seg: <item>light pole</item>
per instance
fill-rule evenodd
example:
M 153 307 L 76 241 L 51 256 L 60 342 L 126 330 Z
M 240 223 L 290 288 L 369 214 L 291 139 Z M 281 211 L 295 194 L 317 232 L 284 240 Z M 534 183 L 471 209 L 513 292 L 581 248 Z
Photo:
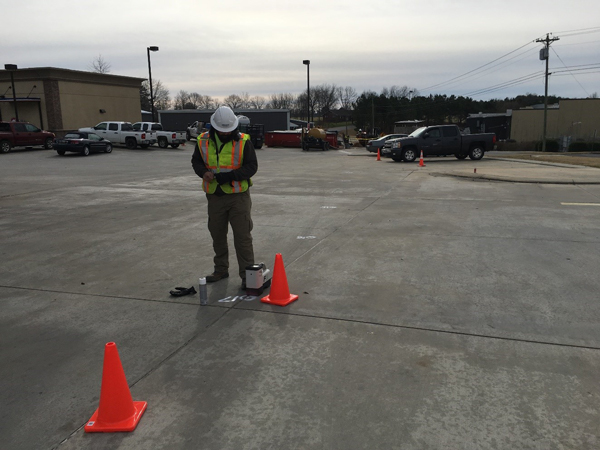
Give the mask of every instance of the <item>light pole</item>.
M 303 64 L 307 66 L 307 129 L 309 128 L 310 120 L 310 89 L 309 72 L 310 60 L 303 60 Z
M 159 50 L 159 46 L 152 46 L 147 48 L 148 65 L 149 73 L 150 94 L 151 100 L 151 105 L 152 121 L 156 123 L 154 108 L 154 102 L 153 91 L 151 73 L 150 52 L 150 51 L 155 52 Z
M 17 65 L 13 64 L 5 64 L 5 70 L 9 71 L 10 73 L 13 98 L 14 105 L 15 115 L 16 120 L 19 121 L 18 111 L 17 104 L 15 87 L 14 82 L 14 73 L 17 69 Z

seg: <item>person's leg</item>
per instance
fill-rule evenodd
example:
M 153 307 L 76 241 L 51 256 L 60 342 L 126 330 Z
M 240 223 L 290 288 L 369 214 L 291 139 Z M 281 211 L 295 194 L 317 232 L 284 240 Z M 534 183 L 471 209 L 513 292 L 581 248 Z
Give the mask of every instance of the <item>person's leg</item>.
M 228 258 L 228 246 L 227 242 L 229 215 L 229 208 L 226 196 L 207 195 L 208 203 L 208 227 L 213 241 L 214 257 L 214 272 L 228 272 L 229 263 Z
M 252 204 L 250 194 L 247 190 L 246 192 L 239 194 L 231 194 L 232 197 L 235 197 L 230 211 L 229 218 L 233 232 L 235 246 L 239 270 L 239 274 L 242 279 L 246 279 L 245 270 L 246 266 L 254 264 L 254 257 L 252 237 L 251 232 L 253 227 L 253 223 L 251 217 L 251 208 Z

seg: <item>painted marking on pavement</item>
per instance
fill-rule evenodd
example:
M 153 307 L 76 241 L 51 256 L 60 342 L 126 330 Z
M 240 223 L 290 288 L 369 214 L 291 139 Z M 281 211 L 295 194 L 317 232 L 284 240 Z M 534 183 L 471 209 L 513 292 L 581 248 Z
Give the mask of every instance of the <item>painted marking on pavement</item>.
M 573 203 L 561 202 L 561 205 L 580 206 L 600 206 L 600 203 Z

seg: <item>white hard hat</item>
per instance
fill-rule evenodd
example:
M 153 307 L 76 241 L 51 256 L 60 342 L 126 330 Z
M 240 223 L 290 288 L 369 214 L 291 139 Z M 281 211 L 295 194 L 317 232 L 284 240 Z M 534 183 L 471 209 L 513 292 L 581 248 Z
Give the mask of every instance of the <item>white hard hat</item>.
M 226 106 L 220 106 L 214 113 L 211 117 L 210 122 L 212 126 L 218 131 L 225 132 L 230 132 L 234 130 L 238 127 L 238 117 L 234 113 L 230 107 Z

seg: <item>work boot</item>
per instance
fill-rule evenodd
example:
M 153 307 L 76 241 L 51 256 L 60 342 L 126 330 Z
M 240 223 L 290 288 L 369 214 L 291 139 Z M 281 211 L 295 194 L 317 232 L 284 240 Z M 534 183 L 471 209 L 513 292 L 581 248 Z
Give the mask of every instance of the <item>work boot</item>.
M 226 278 L 229 276 L 228 272 L 218 272 L 214 271 L 211 275 L 206 276 L 206 281 L 209 283 L 216 282 Z

